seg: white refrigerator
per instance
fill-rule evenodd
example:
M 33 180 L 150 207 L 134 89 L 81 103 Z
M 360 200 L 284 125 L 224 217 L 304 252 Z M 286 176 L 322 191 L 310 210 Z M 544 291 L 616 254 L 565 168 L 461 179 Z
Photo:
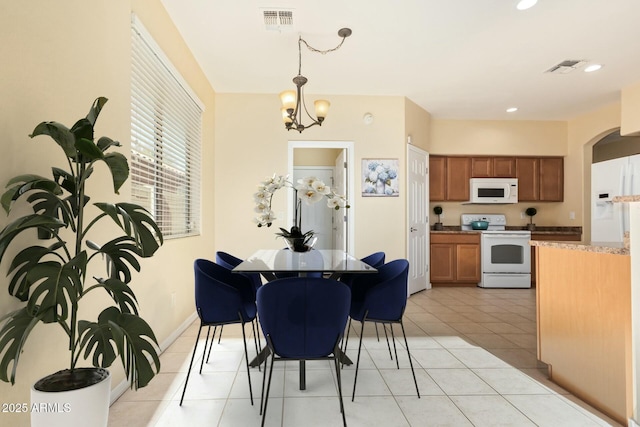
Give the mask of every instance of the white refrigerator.
M 591 241 L 596 242 L 622 242 L 624 233 L 629 230 L 629 211 L 627 203 L 612 203 L 613 197 L 623 195 L 635 195 L 640 194 L 640 154 L 592 164 L 591 175 L 592 198 L 591 207 Z

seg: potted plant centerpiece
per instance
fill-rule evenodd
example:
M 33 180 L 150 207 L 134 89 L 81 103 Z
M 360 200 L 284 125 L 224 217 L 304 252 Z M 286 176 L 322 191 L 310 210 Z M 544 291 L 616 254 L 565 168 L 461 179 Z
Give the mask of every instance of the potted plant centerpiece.
M 443 225 L 441 221 L 440 217 L 443 212 L 443 208 L 442 207 L 438 205 L 433 208 L 434 213 L 438 216 L 438 219 L 436 223 L 434 223 L 434 230 L 443 230 Z
M 312 176 L 299 179 L 295 187 L 286 176 L 275 174 L 259 184 L 258 192 L 253 195 L 256 203 L 255 211 L 260 214 L 254 219 L 258 227 L 270 227 L 276 218 L 272 210 L 272 199 L 275 192 L 282 188 L 294 188 L 296 192 L 296 199 L 294 213 L 294 224 L 290 230 L 280 228 L 281 232 L 275 235 L 283 238 L 291 250 L 298 252 L 305 252 L 310 250 L 315 242 L 313 229 L 302 233 L 301 213 L 302 201 L 308 206 L 326 198 L 328 208 L 339 210 L 343 208 L 350 208 L 345 196 L 339 195 L 322 181 Z
M 530 217 L 530 221 L 527 227 L 528 230 L 533 231 L 535 230 L 535 224 L 531 221 L 533 221 L 533 217 L 537 214 L 537 210 L 533 207 L 530 207 L 525 210 L 525 214 Z
M 151 257 L 162 243 L 162 235 L 151 215 L 143 207 L 129 203 L 101 203 L 89 199 L 87 183 L 97 165 L 106 166 L 110 173 L 115 194 L 128 178 L 129 170 L 126 156 L 111 149 L 121 145 L 107 136 L 94 140 L 94 124 L 107 99 L 102 97 L 95 100 L 86 117 L 79 120 L 70 128 L 56 122 L 42 122 L 35 127 L 31 137 L 43 135 L 51 137 L 63 151 L 66 166 L 52 166 L 53 179 L 31 174 L 17 176 L 10 180 L 1 201 L 10 221 L 0 233 L 0 259 L 8 268 L 8 293 L 26 304 L 21 308 L 0 318 L 0 380 L 14 384 L 21 354 L 31 331 L 39 323 L 60 326 L 68 338 L 69 364 L 67 368 L 41 379 L 32 387 L 30 412 L 32 425 L 107 425 L 110 396 L 110 374 L 106 369 L 119 357 L 132 388 L 145 387 L 160 369 L 156 338 L 150 326 L 138 315 L 137 300 L 130 286 L 132 275 L 131 269 L 140 270 L 139 257 Z M 80 320 L 79 306 L 86 295 L 102 291 L 112 303 L 93 320 Z M 104 220 L 113 222 L 120 231 L 113 239 L 100 245 L 87 240 Z M 91 277 L 95 269 L 92 264 L 103 265 L 107 259 L 105 277 Z M 81 367 L 80 358 L 88 360 L 94 367 Z M 10 251 L 9 247 L 25 244 L 24 248 Z M 48 348 L 38 348 L 46 358 Z M 24 214 L 27 204 L 31 208 Z

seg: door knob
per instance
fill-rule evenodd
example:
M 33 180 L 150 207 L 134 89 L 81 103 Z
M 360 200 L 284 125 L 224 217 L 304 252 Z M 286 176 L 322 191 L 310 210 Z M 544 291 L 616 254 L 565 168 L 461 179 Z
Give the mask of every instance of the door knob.
M 418 231 L 417 230 L 417 228 L 410 227 L 410 232 Z

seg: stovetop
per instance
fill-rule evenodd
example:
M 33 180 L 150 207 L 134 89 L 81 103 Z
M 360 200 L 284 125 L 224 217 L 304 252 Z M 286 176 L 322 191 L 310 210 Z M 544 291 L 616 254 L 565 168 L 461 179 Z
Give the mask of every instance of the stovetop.
M 461 230 L 465 231 L 469 231 L 473 230 L 470 222 L 482 220 L 490 222 L 487 230 L 481 230 L 482 233 L 492 234 L 493 233 L 502 233 L 517 234 L 525 236 L 525 235 L 530 236 L 531 232 L 527 230 L 506 230 L 506 216 L 503 214 L 461 214 Z

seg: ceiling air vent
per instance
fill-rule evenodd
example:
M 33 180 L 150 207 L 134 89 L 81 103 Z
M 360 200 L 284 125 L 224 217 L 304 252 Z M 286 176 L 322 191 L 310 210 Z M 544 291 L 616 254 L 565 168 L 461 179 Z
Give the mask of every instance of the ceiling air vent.
M 289 30 L 293 29 L 293 10 L 287 9 L 262 9 L 263 18 L 266 31 L 276 31 Z
M 566 74 L 571 72 L 585 65 L 588 62 L 585 60 L 565 60 L 545 71 L 546 73 L 561 74 Z

